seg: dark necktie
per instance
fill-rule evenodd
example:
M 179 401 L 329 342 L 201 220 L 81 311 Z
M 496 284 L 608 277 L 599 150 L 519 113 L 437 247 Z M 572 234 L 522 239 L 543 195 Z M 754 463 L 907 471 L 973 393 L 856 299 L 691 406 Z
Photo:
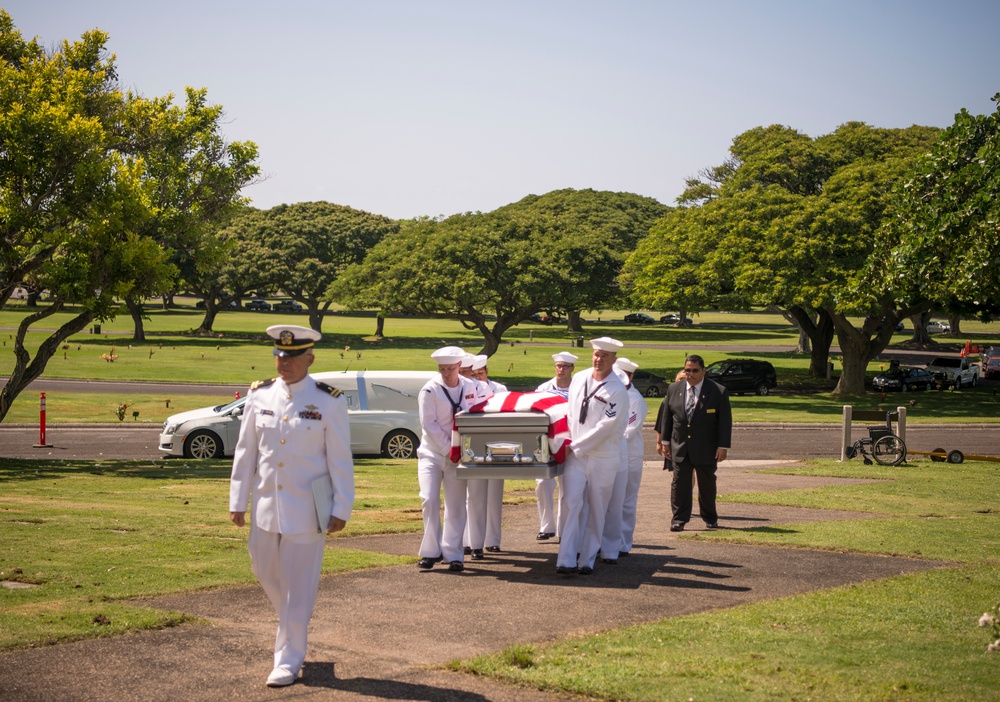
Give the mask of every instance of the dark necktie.
M 605 383 L 606 381 L 599 384 L 593 392 L 588 392 L 589 388 L 589 381 L 586 382 L 585 389 L 585 395 L 581 403 L 579 418 L 579 423 L 583 424 L 586 420 L 588 414 L 589 402 L 596 394 Z
M 697 399 L 695 392 L 693 388 L 689 388 L 687 392 L 688 392 L 686 407 L 686 413 L 688 421 L 690 422 L 694 412 L 696 404 Z

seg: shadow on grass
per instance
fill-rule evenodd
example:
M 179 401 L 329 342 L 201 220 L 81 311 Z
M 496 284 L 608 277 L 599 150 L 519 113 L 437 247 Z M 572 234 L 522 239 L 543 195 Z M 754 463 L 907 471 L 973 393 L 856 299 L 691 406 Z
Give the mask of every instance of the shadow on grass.
M 229 480 L 232 464 L 230 460 L 188 460 L 180 459 L 175 461 L 153 460 L 131 461 L 73 459 L 63 460 L 45 460 L 0 458 L 0 483 L 9 481 L 48 480 L 84 475 L 108 475 L 118 477 L 132 477 L 153 480 L 173 480 L 193 478 Z

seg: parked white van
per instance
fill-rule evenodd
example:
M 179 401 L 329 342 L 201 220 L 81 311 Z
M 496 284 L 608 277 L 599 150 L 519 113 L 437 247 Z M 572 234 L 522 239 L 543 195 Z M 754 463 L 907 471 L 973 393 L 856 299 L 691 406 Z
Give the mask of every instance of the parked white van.
M 414 458 L 419 444 L 420 430 L 417 397 L 421 387 L 437 373 L 430 371 L 362 371 L 313 372 L 312 377 L 341 390 L 348 401 L 352 453 L 356 455 L 380 455 L 391 458 Z M 233 454 L 238 437 L 246 397 L 244 396 L 226 404 L 189 411 L 168 417 L 160 434 L 159 449 L 167 454 L 192 458 L 219 458 Z

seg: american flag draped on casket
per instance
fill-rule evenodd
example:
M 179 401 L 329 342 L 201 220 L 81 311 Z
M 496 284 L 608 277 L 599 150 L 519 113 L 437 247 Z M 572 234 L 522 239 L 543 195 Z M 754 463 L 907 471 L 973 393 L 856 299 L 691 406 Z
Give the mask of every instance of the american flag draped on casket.
M 562 466 L 570 440 L 567 416 L 568 405 L 565 399 L 555 394 L 542 392 L 502 392 L 456 416 L 453 426 L 451 459 L 460 463 L 460 468 L 483 463 L 509 464 L 516 463 L 547 466 L 555 465 Z M 551 477 L 551 469 L 544 474 L 510 470 L 503 477 Z M 501 447 L 518 447 L 506 452 Z M 491 448 L 498 456 L 490 455 Z M 537 446 L 544 441 L 546 446 Z

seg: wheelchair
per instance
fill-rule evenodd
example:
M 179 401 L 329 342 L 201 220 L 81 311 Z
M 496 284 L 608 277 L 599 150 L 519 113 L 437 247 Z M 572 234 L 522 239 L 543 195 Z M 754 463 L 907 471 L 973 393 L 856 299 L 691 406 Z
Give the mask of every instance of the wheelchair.
M 871 465 L 873 461 L 881 465 L 894 466 L 903 462 L 908 454 L 904 441 L 894 433 L 892 424 L 894 412 L 886 412 L 886 426 L 868 426 L 869 437 L 855 441 L 853 445 L 846 449 L 846 457 L 850 459 L 859 456 L 863 458 L 865 465 Z

